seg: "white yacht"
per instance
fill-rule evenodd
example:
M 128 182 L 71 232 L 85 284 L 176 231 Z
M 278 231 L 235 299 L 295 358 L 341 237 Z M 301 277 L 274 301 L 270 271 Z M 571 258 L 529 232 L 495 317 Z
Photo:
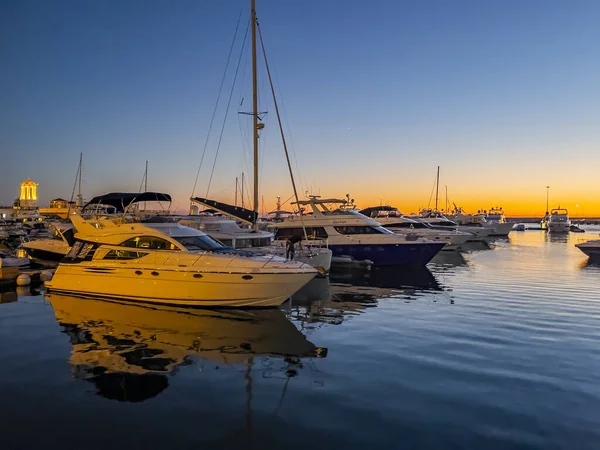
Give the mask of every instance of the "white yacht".
M 105 218 L 89 222 L 78 215 L 72 215 L 71 219 L 76 230 L 75 241 L 70 251 L 59 265 L 52 279 L 46 285 L 49 292 L 124 299 L 128 300 L 164 304 L 195 306 L 271 307 L 280 305 L 305 284 L 317 275 L 317 270 L 306 264 L 284 260 L 275 256 L 248 256 L 233 252 L 200 231 L 174 223 L 125 223 Z
M 333 263 L 350 259 L 356 261 L 369 261 L 376 265 L 401 265 L 406 264 L 424 266 L 445 246 L 445 242 L 434 241 L 415 236 L 408 236 L 396 234 L 385 228 L 378 222 L 359 213 L 346 200 L 334 199 L 322 199 L 318 196 L 309 196 L 309 199 L 297 202 L 298 206 L 310 208 L 311 212 L 286 217 L 283 221 L 269 225 L 269 229 L 276 230 L 275 240 L 281 242 L 295 236 L 306 237 L 301 241 L 303 246 L 309 246 L 315 243 L 326 241 L 329 248 L 333 253 Z M 328 205 L 338 206 L 331 210 Z
M 436 210 L 424 210 L 418 215 L 408 215 L 407 217 L 414 220 L 427 223 L 436 229 L 451 230 L 456 230 L 469 233 L 473 236 L 469 240 L 469 242 L 485 240 L 491 236 L 492 230 L 481 226 L 471 226 L 461 225 L 450 219 L 440 212 Z
M 436 241 L 445 242 L 446 246 L 441 250 L 457 250 L 463 244 L 473 237 L 473 234 L 465 232 L 453 230 L 444 230 L 436 229 L 428 223 L 421 221 L 417 221 L 404 216 L 397 208 L 389 206 L 378 206 L 365 209 L 359 212 L 366 216 L 376 220 L 384 227 L 398 234 L 407 235 L 415 235 Z
M 69 252 L 74 241 L 74 229 L 72 224 L 61 224 L 58 223 L 50 225 L 56 234 L 51 238 L 33 240 L 23 243 L 21 247 L 25 250 L 30 260 L 40 266 L 49 268 L 57 266 L 60 262 Z
M 503 237 L 508 236 L 514 225 L 499 221 L 505 219 L 501 216 L 498 220 L 492 221 L 489 220 L 486 211 L 480 211 L 476 214 L 465 214 L 461 208 L 456 208 L 455 213 L 447 217 L 459 224 L 460 227 L 476 227 L 489 229 L 489 237 Z
M 569 218 L 567 209 L 561 208 L 559 207 L 551 211 L 547 224 L 548 232 L 553 233 L 568 233 L 571 227 L 571 223 Z
M 489 211 L 485 212 L 485 218 L 490 227 L 494 228 L 494 236 L 508 236 L 511 231 L 513 230 L 514 224 L 506 221 L 506 218 L 502 207 L 492 207 Z
M 252 211 L 211 200 L 196 197 L 191 200 L 205 206 L 216 208 L 220 212 L 236 219 L 223 216 L 201 214 L 184 217 L 178 222 L 183 225 L 200 230 L 227 246 L 237 249 L 247 249 L 258 253 L 275 255 L 286 258 L 285 242 L 273 243 L 274 233 L 270 231 L 250 228 L 253 223 L 248 220 L 254 217 Z M 311 265 L 317 269 L 321 275 L 329 274 L 332 258 L 332 253 L 325 243 L 320 246 L 313 245 L 296 248 L 294 260 Z M 246 227 L 240 227 L 238 221 L 246 225 Z
M 592 240 L 581 243 L 574 245 L 591 259 L 597 260 L 600 259 L 600 240 Z

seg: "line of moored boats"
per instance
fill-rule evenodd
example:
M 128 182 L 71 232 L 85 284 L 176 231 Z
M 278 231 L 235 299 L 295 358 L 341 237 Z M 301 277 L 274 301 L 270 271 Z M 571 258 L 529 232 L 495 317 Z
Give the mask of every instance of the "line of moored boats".
M 450 218 L 437 211 L 427 210 L 418 215 L 405 216 L 396 208 L 381 206 L 359 210 L 350 199 L 324 199 L 314 195 L 297 202 L 298 213 L 277 212 L 269 219 L 259 220 L 247 209 L 198 198 L 191 200 L 209 209 L 199 212 L 197 206 L 190 215 L 171 215 L 168 207 L 159 212 L 140 207 L 156 201 L 161 207 L 172 199 L 168 194 L 147 192 L 142 193 L 115 193 L 99 196 L 68 214 L 69 221 L 52 221 L 30 216 L 28 239 L 20 245 L 27 257 L 3 259 L 4 265 L 22 265 L 32 263 L 44 267 L 57 267 L 53 277 L 46 285 L 49 292 L 128 299 L 167 304 L 209 306 L 277 306 L 317 275 L 326 276 L 332 266 L 424 266 L 441 250 L 459 250 L 467 242 L 487 239 L 491 236 L 507 236 L 513 226 L 505 222 L 503 214 L 488 217 L 463 215 Z M 23 225 L 5 223 L 0 230 L 6 238 L 25 240 L 22 233 L 10 235 L 12 231 L 23 229 Z

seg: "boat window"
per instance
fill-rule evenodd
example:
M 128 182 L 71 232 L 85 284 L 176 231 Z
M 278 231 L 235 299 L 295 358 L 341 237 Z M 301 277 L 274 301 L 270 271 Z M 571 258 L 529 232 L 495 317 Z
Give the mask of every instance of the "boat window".
M 414 222 L 400 222 L 396 223 L 386 223 L 385 226 L 389 228 L 411 229 L 424 229 L 429 228 L 428 226 L 422 223 Z
M 218 251 L 226 248 L 225 246 L 213 239 L 207 235 L 202 235 L 198 236 L 193 236 L 177 237 L 173 236 L 173 238 L 183 245 L 188 251 Z
M 93 243 L 77 241 L 71 248 L 69 252 L 65 257 L 65 261 L 75 262 L 88 261 L 92 261 L 95 251 L 98 247 L 98 245 Z
M 144 252 L 138 252 L 123 250 L 111 250 L 102 258 L 105 260 L 130 260 L 140 258 L 148 254 Z
M 383 227 L 363 226 L 335 226 L 334 229 L 339 233 L 345 235 L 368 234 L 395 234 Z
M 120 244 L 120 246 L 128 247 L 133 248 L 140 248 L 158 250 L 178 250 L 178 248 L 172 243 L 164 239 L 157 237 L 146 237 L 143 236 L 139 237 L 132 238 Z
M 279 228 L 276 233 L 275 238 L 277 240 L 285 240 L 290 238 L 293 236 L 304 236 L 304 230 L 300 227 L 298 228 Z M 306 233 L 309 240 L 320 239 L 327 239 L 328 237 L 327 233 L 323 227 L 306 227 Z

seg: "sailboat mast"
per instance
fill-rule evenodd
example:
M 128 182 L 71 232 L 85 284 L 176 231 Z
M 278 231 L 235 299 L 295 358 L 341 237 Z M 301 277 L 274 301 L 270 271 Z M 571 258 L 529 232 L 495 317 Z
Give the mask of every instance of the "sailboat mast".
M 78 186 L 78 197 L 81 198 L 81 192 L 82 174 L 82 153 L 80 153 L 79 169 Z
M 235 197 L 234 206 L 237 207 L 237 203 L 238 189 L 238 177 L 236 177 L 235 180 Z
M 440 166 L 437 167 L 436 187 L 436 191 L 435 208 L 436 212 L 438 210 L 438 206 L 439 190 L 439 178 Z
M 145 163 L 145 167 L 144 182 L 144 192 L 147 192 L 147 185 L 148 167 L 148 162 L 146 159 Z M 144 211 L 146 211 L 146 202 L 144 202 Z
M 244 172 L 242 172 L 241 177 L 241 207 L 244 208 Z
M 256 27 L 256 21 L 255 0 L 251 0 L 251 22 L 252 44 L 252 75 L 253 97 L 253 141 L 254 163 L 254 212 L 258 218 L 259 206 L 259 197 L 258 162 L 258 101 L 257 74 L 257 50 Z
M 448 213 L 448 193 L 447 184 L 445 187 L 445 205 L 446 213 Z

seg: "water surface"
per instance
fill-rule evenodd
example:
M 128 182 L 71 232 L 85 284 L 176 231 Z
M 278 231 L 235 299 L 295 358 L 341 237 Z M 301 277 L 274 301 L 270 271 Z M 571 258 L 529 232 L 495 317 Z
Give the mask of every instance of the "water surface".
M 51 296 L 27 289 L 0 295 L 0 432 L 2 448 L 43 448 L 71 446 L 85 448 L 305 448 L 376 448 L 600 449 L 600 266 L 589 263 L 586 256 L 573 246 L 579 239 L 597 238 L 600 228 L 587 227 L 588 233 L 557 238 L 535 231 L 512 233 L 510 239 L 472 248 L 468 253 L 442 252 L 426 270 L 377 269 L 370 274 L 346 273 L 313 281 L 280 310 L 254 311 L 190 311 Z

